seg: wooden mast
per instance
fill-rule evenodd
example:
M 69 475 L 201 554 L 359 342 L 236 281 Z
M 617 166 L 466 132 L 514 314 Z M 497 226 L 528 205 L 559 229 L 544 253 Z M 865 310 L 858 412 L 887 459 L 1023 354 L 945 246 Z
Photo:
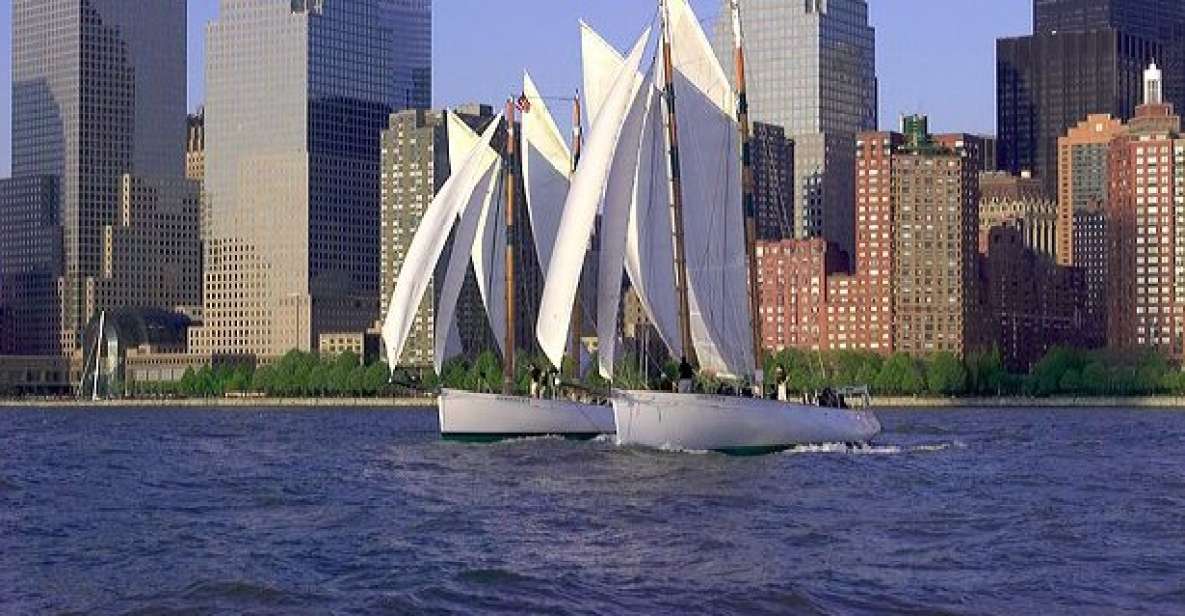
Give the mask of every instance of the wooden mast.
M 580 374 L 581 339 L 583 320 L 583 311 L 581 287 L 578 280 L 576 297 L 573 306 L 570 330 L 571 339 L 569 352 L 573 361 L 573 378 L 578 378 Z M 573 99 L 572 132 L 572 148 L 571 171 L 574 175 L 582 150 L 582 111 L 580 102 L 579 91 Z M 559 367 L 562 373 L 563 368 Z
M 502 392 L 505 396 L 514 394 L 516 340 L 515 295 L 515 213 L 517 176 L 516 171 L 516 101 L 512 98 L 507 101 L 506 118 L 507 126 L 505 151 L 506 155 L 505 192 L 506 199 L 504 232 L 506 244 L 505 249 L 505 339 Z
M 662 24 L 662 50 L 664 73 L 664 86 L 667 111 L 672 203 L 674 231 L 674 260 L 678 300 L 679 324 L 684 358 L 693 365 L 697 362 L 691 331 L 688 280 L 684 233 L 683 190 L 681 178 L 681 163 L 679 151 L 678 129 L 673 72 L 671 27 L 668 0 L 660 0 L 660 9 Z
M 745 236 L 748 265 L 752 352 L 755 361 L 754 392 L 757 397 L 764 397 L 764 364 L 757 252 L 755 187 L 752 163 L 752 144 L 747 93 L 746 66 L 743 44 L 740 8 L 740 0 L 730 0 L 734 45 L 734 55 L 737 95 L 737 114 L 742 152 L 742 190 L 745 221 Z

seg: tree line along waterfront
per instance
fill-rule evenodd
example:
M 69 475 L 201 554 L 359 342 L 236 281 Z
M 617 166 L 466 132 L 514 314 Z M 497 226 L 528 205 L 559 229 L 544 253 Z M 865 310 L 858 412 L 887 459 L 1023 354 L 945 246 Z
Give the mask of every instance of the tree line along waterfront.
M 1057 347 L 1049 351 L 1026 375 L 1007 371 L 998 350 L 973 353 L 962 359 L 946 352 L 915 358 L 901 353 L 886 357 L 862 351 L 814 352 L 790 349 L 768 355 L 765 364 L 767 386 L 774 387 L 777 378 L 785 378 L 789 392 L 800 393 L 850 385 L 868 385 L 873 395 L 958 397 L 963 396 L 1118 396 L 1185 395 L 1185 371 L 1155 353 L 1122 353 Z M 293 350 L 275 363 L 257 367 L 248 365 L 190 368 L 179 381 L 128 383 L 126 391 L 132 397 L 206 398 L 245 395 L 276 397 L 387 397 L 425 395 L 442 387 L 476 391 L 500 391 L 503 375 L 500 357 L 487 351 L 472 359 L 456 358 L 444 363 L 439 377 L 430 369 L 396 369 L 393 377 L 384 361 L 364 365 L 353 352 L 330 357 Z M 614 386 L 632 389 L 660 389 L 677 380 L 678 365 L 672 361 L 643 375 L 636 357 L 626 355 L 618 365 Z M 522 395 L 529 391 L 532 367 L 546 368 L 545 358 L 523 352 L 516 366 L 516 388 Z M 592 370 L 581 386 L 593 391 L 607 391 L 611 385 Z M 697 387 L 703 391 L 720 391 L 728 384 L 700 375 Z M 574 383 L 572 365 L 565 365 L 562 374 L 564 383 Z

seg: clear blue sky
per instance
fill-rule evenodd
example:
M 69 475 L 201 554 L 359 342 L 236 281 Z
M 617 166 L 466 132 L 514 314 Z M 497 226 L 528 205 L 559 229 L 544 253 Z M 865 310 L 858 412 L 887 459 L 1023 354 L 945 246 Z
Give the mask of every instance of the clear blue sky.
M 578 86 L 579 48 L 576 22 L 582 17 L 622 48 L 627 46 L 654 12 L 651 2 L 636 0 L 516 0 L 508 3 L 489 0 L 434 0 L 434 105 L 443 106 L 472 101 L 500 101 L 518 87 L 522 68 L 530 69 L 544 94 L 569 95 Z M 878 73 L 880 81 L 880 118 L 883 127 L 892 127 L 901 112 L 927 112 L 936 131 L 994 132 L 995 114 L 994 41 L 996 37 L 1026 34 L 1031 26 L 1031 0 L 871 0 L 872 22 L 877 29 Z M 11 82 L 11 0 L 0 0 L 0 176 L 8 176 L 10 166 Z M 196 107 L 202 100 L 202 66 L 204 22 L 217 15 L 217 0 L 189 0 L 190 108 Z M 720 0 L 691 0 L 704 20 L 715 17 Z

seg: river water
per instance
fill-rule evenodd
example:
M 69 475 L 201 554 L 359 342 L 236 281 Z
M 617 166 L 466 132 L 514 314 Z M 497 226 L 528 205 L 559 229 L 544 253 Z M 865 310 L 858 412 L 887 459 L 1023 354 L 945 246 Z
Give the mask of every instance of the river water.
M 548 439 L 486 445 L 440 443 L 432 411 L 339 410 L 0 411 L 0 613 L 171 614 L 571 613 L 1012 614 L 1185 614 L 1185 413 L 1123 410 L 882 411 L 886 433 L 864 452 L 834 446 L 748 459 L 619 448 L 610 442 L 572 443 Z

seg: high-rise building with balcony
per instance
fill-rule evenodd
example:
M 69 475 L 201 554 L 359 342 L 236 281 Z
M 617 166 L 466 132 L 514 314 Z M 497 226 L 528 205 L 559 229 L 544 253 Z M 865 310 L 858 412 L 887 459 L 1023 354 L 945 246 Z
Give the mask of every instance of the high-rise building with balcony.
M 824 237 L 851 255 L 855 249 L 853 230 L 855 222 L 854 141 L 857 133 L 876 129 L 878 96 L 875 63 L 875 30 L 869 25 L 867 0 L 741 0 L 741 10 L 747 68 L 751 120 L 781 126 L 795 143 L 794 235 L 799 238 Z M 728 2 L 723 2 L 722 16 L 716 27 L 716 51 L 724 66 L 732 67 L 734 42 Z
M 429 106 L 431 9 L 430 0 L 355 0 L 349 3 L 318 0 L 222 0 L 219 18 L 207 27 L 206 190 L 211 223 L 206 249 L 204 326 L 191 332 L 192 347 L 202 354 L 271 357 L 296 349 L 311 350 L 322 334 L 367 330 L 378 318 L 380 281 L 380 134 L 393 110 Z

